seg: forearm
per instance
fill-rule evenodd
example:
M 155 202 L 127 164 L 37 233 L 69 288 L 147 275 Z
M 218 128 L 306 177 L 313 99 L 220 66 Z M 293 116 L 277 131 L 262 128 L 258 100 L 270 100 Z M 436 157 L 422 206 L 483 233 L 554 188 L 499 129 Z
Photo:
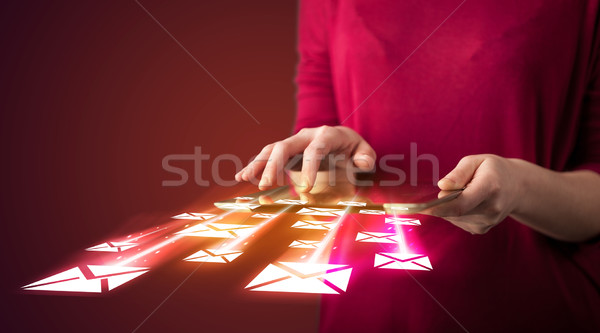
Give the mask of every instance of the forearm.
M 519 198 L 510 216 L 522 223 L 546 235 L 559 240 L 577 242 L 588 240 L 600 234 L 600 174 L 590 171 L 555 172 L 522 160 L 512 159 L 519 176 L 514 179 L 520 183 Z

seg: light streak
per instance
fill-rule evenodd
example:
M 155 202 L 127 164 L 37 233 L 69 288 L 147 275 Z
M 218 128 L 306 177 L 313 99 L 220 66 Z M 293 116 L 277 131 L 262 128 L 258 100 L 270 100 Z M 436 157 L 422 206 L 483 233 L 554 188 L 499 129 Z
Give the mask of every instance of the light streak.
M 249 239 L 249 238 L 253 236 L 259 231 L 262 229 L 272 221 L 276 220 L 280 215 L 290 209 L 293 206 L 289 206 L 274 214 L 274 216 L 267 219 L 263 222 L 260 224 L 258 226 L 252 234 L 246 235 L 238 238 L 234 240 L 226 246 L 221 249 L 225 250 L 231 250 L 235 248 L 235 247 Z M 220 247 L 226 244 L 222 244 L 219 248 L 222 248 Z
M 124 266 L 133 262 L 147 255 L 163 248 L 163 247 L 173 243 L 181 238 L 185 236 L 185 234 L 176 234 L 171 237 L 169 237 L 165 240 L 155 245 L 140 252 L 135 255 L 124 260 L 115 264 L 118 266 Z M 233 213 L 233 211 L 228 211 L 216 216 L 213 218 L 201 222 L 198 224 L 204 224 L 219 220 L 226 216 L 227 216 Z
M 396 232 L 396 239 L 398 243 L 398 253 L 408 254 L 410 252 L 408 248 L 403 230 L 398 223 L 394 225 Z M 398 216 L 394 211 L 394 217 L 398 218 Z
M 324 238 L 320 247 L 315 250 L 315 251 L 308 261 L 308 263 L 314 263 L 318 260 L 330 243 L 335 237 L 343 219 L 347 214 L 351 207 L 347 206 L 342 215 L 337 218 L 337 222 L 334 227 L 329 230 Z

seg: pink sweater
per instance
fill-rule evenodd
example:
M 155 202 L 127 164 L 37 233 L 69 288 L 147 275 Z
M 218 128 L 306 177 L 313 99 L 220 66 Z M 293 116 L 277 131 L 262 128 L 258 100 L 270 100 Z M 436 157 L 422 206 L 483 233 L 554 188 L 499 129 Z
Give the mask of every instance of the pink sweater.
M 417 143 L 418 154 L 434 154 L 440 161 L 440 176 L 451 170 L 462 156 L 485 153 L 524 159 L 557 171 L 585 168 L 600 172 L 600 28 L 598 0 L 564 1 L 531 0 L 524 1 L 460 0 L 418 1 L 414 0 L 306 0 L 301 3 L 299 20 L 298 111 L 296 129 L 324 125 L 343 125 L 353 128 L 369 142 L 380 156 L 391 153 L 408 155 L 410 143 Z M 509 218 L 484 236 L 472 236 L 439 219 L 425 218 L 418 233 L 436 268 L 426 275 L 413 274 L 419 283 L 406 274 L 396 275 L 392 280 L 378 272 L 367 272 L 355 285 L 364 287 L 342 296 L 324 297 L 321 329 L 328 331 L 388 331 L 394 329 L 408 329 L 414 331 L 462 331 L 458 321 L 469 331 L 509 331 L 519 327 L 540 331 L 600 329 L 600 261 L 598 242 L 586 244 L 566 244 L 545 237 Z M 408 161 L 402 165 L 408 171 Z

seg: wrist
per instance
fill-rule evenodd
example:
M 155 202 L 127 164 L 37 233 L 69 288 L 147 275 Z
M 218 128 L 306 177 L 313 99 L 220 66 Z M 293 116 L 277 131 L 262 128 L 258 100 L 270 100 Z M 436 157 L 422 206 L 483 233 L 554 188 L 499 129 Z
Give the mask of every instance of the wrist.
M 521 159 L 512 158 L 507 159 L 510 166 L 511 174 L 511 179 L 510 177 L 512 191 L 510 192 L 511 200 L 509 215 L 518 215 L 525 210 L 528 199 L 532 195 L 531 191 L 533 187 L 531 183 L 535 183 L 536 174 L 535 165 Z

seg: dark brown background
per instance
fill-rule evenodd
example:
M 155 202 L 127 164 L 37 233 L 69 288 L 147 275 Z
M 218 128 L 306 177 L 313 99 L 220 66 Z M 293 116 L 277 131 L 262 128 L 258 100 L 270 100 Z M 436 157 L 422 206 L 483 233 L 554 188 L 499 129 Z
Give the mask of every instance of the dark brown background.
M 133 1 L 22 1 L 2 2 L 0 10 L 0 89 L 2 164 L 2 279 L 3 293 L 2 330 L 17 331 L 35 330 L 132 331 L 189 272 L 169 272 L 168 266 L 145 281 L 146 292 L 141 299 L 139 293 L 125 290 L 109 297 L 53 297 L 19 294 L 19 287 L 42 277 L 83 249 L 133 225 L 137 228 L 154 224 L 153 216 L 175 212 L 201 197 L 210 201 L 211 189 L 197 186 L 191 180 L 186 186 L 170 188 L 161 186 L 162 181 L 174 178 L 162 169 L 161 160 L 166 154 L 191 153 L 196 145 L 209 154 L 232 153 L 246 160 L 265 144 L 290 134 L 294 115 L 294 73 L 297 56 L 295 51 L 297 3 L 293 1 L 140 1 L 164 27 L 258 119 L 260 125 L 245 113 L 175 41 Z M 218 331 L 232 329 L 243 323 L 247 331 L 278 330 L 282 324 L 299 331 L 315 328 L 316 314 L 310 305 L 312 298 L 266 298 L 247 302 L 248 313 L 227 321 L 226 304 L 212 306 L 202 303 L 202 295 L 193 295 L 195 302 L 184 296 L 193 293 L 194 278 L 165 305 L 164 313 L 157 312 L 143 330 L 161 329 Z M 315 315 L 290 323 L 285 314 L 302 310 Z M 233 178 L 233 167 L 224 164 L 221 176 Z M 268 316 L 256 316 L 261 305 Z M 204 167 L 204 178 L 208 178 L 209 164 Z M 192 164 L 183 164 L 190 172 Z M 267 318 L 277 318 L 271 325 Z M 187 312 L 178 317 L 184 307 Z

